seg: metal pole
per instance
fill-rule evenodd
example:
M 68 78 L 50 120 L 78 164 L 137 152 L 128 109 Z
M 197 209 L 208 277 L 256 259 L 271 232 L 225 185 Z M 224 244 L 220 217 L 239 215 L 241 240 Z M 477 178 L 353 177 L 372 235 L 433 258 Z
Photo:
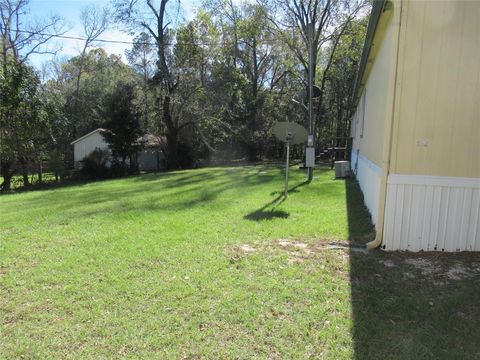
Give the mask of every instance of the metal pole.
M 308 35 L 309 61 L 308 70 L 308 132 L 311 137 L 313 134 L 313 87 L 313 59 L 314 55 L 313 43 L 314 23 L 310 23 L 307 25 Z M 313 177 L 313 168 L 308 166 L 308 181 L 312 181 Z
M 286 159 L 285 178 L 285 198 L 289 197 L 288 196 L 288 181 L 289 163 L 289 155 L 290 141 L 287 141 L 286 144 L 287 148 L 286 149 Z

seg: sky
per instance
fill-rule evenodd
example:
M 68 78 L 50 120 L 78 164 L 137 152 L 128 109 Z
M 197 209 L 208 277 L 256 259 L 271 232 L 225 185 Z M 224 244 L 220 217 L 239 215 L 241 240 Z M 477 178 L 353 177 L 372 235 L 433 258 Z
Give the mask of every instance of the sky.
M 53 14 L 59 14 L 65 21 L 70 30 L 64 35 L 78 37 L 82 37 L 83 33 L 79 18 L 82 10 L 86 5 L 95 4 L 96 6 L 103 7 L 110 4 L 110 0 L 30 0 L 29 6 L 30 12 L 25 18 L 25 22 L 46 18 Z M 79 54 L 83 46 L 83 42 L 79 40 L 65 39 L 57 39 L 48 44 L 50 48 L 62 49 L 57 53 L 57 57 L 62 58 L 74 56 Z M 132 42 L 133 36 L 123 32 L 114 25 L 101 35 L 100 39 L 113 40 Z M 200 4 L 200 0 L 182 0 L 183 16 L 186 20 L 192 19 Z M 125 50 L 131 48 L 131 45 L 123 44 L 102 43 L 97 45 L 104 48 L 108 53 L 121 55 L 125 61 Z M 40 67 L 42 63 L 50 60 L 54 57 L 49 54 L 38 55 L 36 54 L 30 57 L 30 62 L 36 67 Z

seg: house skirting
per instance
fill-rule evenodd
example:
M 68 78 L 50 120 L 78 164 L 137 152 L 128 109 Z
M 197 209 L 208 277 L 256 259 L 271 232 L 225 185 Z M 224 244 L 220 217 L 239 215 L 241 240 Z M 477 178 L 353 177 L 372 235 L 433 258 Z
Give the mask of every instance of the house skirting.
M 472 178 L 448 177 L 392 174 L 388 176 L 384 228 L 382 247 L 386 250 L 431 251 L 445 251 L 449 252 L 462 251 L 480 251 L 480 178 Z
M 373 224 L 376 225 L 378 209 L 381 175 L 381 168 L 356 150 L 352 151 L 351 164 L 352 170 L 355 174 L 357 180 L 364 195 L 364 202 L 369 211 L 370 212 Z

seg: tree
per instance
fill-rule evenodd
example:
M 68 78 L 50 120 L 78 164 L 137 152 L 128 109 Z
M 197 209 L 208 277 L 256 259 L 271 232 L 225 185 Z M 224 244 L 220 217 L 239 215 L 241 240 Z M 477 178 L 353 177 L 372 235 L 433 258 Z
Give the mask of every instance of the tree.
M 365 0 L 315 0 L 311 1 L 301 0 L 266 0 L 266 4 L 276 11 L 270 14 L 269 18 L 275 32 L 290 48 L 304 68 L 305 78 L 308 78 L 308 49 L 312 46 L 314 50 L 312 59 L 313 73 L 313 83 L 320 77 L 320 96 L 317 102 L 317 115 L 313 129 L 317 129 L 324 113 L 323 104 L 326 82 L 338 42 L 344 35 L 350 24 L 369 3 Z M 331 48 L 329 54 L 322 54 L 325 47 Z M 320 69 L 316 66 L 320 64 Z
M 25 21 L 25 15 L 29 13 L 28 6 L 29 0 L 2 0 L 0 3 L 0 36 L 2 40 L 1 56 L 3 65 L 7 63 L 7 58 L 10 54 L 16 61 L 26 62 L 32 54 L 56 53 L 56 50 L 47 47 L 48 42 L 53 38 L 66 32 L 61 16 L 53 15 L 48 18 L 31 22 Z
M 1 46 L 0 53 L 1 75 L 0 132 L 0 172 L 3 177 L 2 190 L 9 190 L 11 178 L 16 171 L 19 162 L 27 163 L 32 156 L 38 158 L 39 152 L 34 153 L 35 140 L 42 132 L 43 121 L 41 121 L 41 104 L 37 96 L 38 78 L 32 68 L 27 65 L 28 58 L 33 54 L 55 53 L 55 50 L 47 47 L 48 42 L 56 36 L 65 32 L 62 20 L 59 16 L 54 15 L 47 19 L 31 22 L 25 21 L 25 16 L 28 12 L 28 0 L 3 0 L 0 4 L 0 28 Z M 24 184 L 28 183 L 28 178 L 24 170 Z
M 208 73 L 209 81 L 205 81 L 206 103 L 205 110 L 208 114 L 209 131 L 203 132 L 214 135 L 209 140 L 210 144 L 223 149 L 222 153 L 246 156 L 250 160 L 258 160 L 266 154 L 267 150 L 274 148 L 270 131 L 272 124 L 276 121 L 297 119 L 298 109 L 291 107 L 290 100 L 301 86 L 297 78 L 298 70 L 297 62 L 283 42 L 277 40 L 270 31 L 267 16 L 268 8 L 258 4 L 244 4 L 236 5 L 231 1 L 216 0 L 205 3 L 215 31 L 207 42 L 214 45 L 210 56 Z
M 0 173 L 3 178 L 3 182 L 0 186 L 2 190 L 6 191 L 10 189 L 11 178 L 18 170 L 20 163 L 25 164 L 34 158 L 37 162 L 41 159 L 40 138 L 49 133 L 42 115 L 42 106 L 38 94 L 39 80 L 33 68 L 24 63 L 10 59 L 2 68 L 0 82 L 0 163 Z
M 121 165 L 124 172 L 126 169 L 126 159 L 135 155 L 139 148 L 138 140 L 142 133 L 140 125 L 138 112 L 135 110 L 133 102 L 134 96 L 134 88 L 130 83 L 119 82 L 115 90 L 106 101 L 105 114 L 106 121 L 103 126 L 107 130 L 103 134 L 111 150 L 114 159 L 119 158 L 121 161 Z
M 243 91 L 243 96 L 245 100 L 245 123 L 243 127 L 243 140 L 246 146 L 248 159 L 251 161 L 257 160 L 260 154 L 264 140 L 261 130 L 265 122 L 262 111 L 264 107 L 266 96 L 268 89 L 265 85 L 273 65 L 272 50 L 273 46 L 267 30 L 267 24 L 264 9 L 261 5 L 253 5 L 245 7 L 245 16 L 239 21 L 238 32 L 239 37 L 242 42 L 239 48 L 239 57 L 241 65 L 241 71 L 248 80 L 248 85 Z
M 48 134 L 44 139 L 45 157 L 48 158 L 50 167 L 54 174 L 56 181 L 58 181 L 60 177 L 64 172 L 66 163 L 66 154 L 71 153 L 71 127 L 65 110 L 66 106 L 66 99 L 65 95 L 62 91 L 62 86 L 56 79 L 52 79 L 41 85 L 40 91 L 40 95 L 43 108 L 43 114 L 48 130 Z
M 102 9 L 94 5 L 90 5 L 83 8 L 80 15 L 80 18 L 82 25 L 85 38 L 84 42 L 84 46 L 78 60 L 78 64 L 76 78 L 76 83 L 72 115 L 74 116 L 73 127 L 73 137 L 77 137 L 77 123 L 82 120 L 78 117 L 79 113 L 79 108 L 80 100 L 79 102 L 81 79 L 84 68 L 84 64 L 86 60 L 87 51 L 94 43 L 97 38 L 107 29 L 108 23 L 108 18 L 109 12 L 107 7 Z
M 168 19 L 168 13 L 167 8 L 170 0 L 161 0 L 157 2 L 153 0 L 116 0 L 115 4 L 117 20 L 122 22 L 128 26 L 133 31 L 147 32 L 153 38 L 157 53 L 157 67 L 156 72 L 153 78 L 154 82 L 159 88 L 158 95 L 158 107 L 162 124 L 165 128 L 165 134 L 167 141 L 167 165 L 171 168 L 178 168 L 178 154 L 179 134 L 190 122 L 184 122 L 182 118 L 174 116 L 175 98 L 180 82 L 177 71 L 175 72 L 171 47 L 171 42 L 174 34 L 171 28 L 171 23 Z
M 318 126 L 319 141 L 324 144 L 328 143 L 336 147 L 345 148 L 344 156 L 349 156 L 350 136 L 350 120 L 353 114 L 354 108 L 351 103 L 352 91 L 354 85 L 359 63 L 361 57 L 368 20 L 366 17 L 362 19 L 353 20 L 347 28 L 344 35 L 336 45 L 332 44 L 335 48 L 329 48 L 325 49 L 327 54 L 332 57 L 331 66 L 325 81 L 323 120 Z
M 141 90 L 141 95 L 139 100 L 140 106 L 142 109 L 142 124 L 144 129 L 150 129 L 153 127 L 150 123 L 150 114 L 152 102 L 151 90 L 149 84 L 153 75 L 154 60 L 153 53 L 153 49 L 151 41 L 151 36 L 144 32 L 141 32 L 134 40 L 134 44 L 131 50 L 126 50 L 126 56 L 129 63 L 140 76 L 139 82 L 141 85 L 139 89 Z
M 61 65 L 61 71 L 56 79 L 58 87 L 65 97 L 65 112 L 70 123 L 70 141 L 95 129 L 102 126 L 105 119 L 104 114 L 105 102 L 107 98 L 114 90 L 118 81 L 133 82 L 133 73 L 132 69 L 122 62 L 121 56 L 115 55 L 110 55 L 100 48 L 90 49 L 83 59 L 80 55 L 69 59 L 69 60 Z M 77 75 L 80 67 L 82 67 L 82 76 L 80 82 L 79 92 L 77 95 Z M 72 105 L 76 100 L 78 103 L 78 108 L 77 112 Z M 77 135 L 73 134 L 74 124 L 76 129 Z

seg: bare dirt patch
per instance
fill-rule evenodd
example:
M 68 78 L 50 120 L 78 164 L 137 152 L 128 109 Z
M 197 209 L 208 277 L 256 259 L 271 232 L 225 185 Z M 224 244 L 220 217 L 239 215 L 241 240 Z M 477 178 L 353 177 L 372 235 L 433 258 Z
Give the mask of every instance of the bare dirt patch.
M 258 252 L 266 254 L 283 253 L 288 256 L 287 260 L 288 264 L 303 263 L 309 259 L 337 257 L 343 258 L 342 263 L 347 261 L 352 255 L 370 257 L 371 261 L 377 262 L 385 267 L 392 270 L 396 269 L 402 273 L 402 280 L 410 280 L 421 279 L 430 281 L 437 286 L 443 286 L 450 282 L 466 279 L 480 279 L 480 254 L 476 253 L 419 253 L 371 251 L 354 243 L 343 240 L 322 240 L 307 238 L 294 239 L 282 238 L 272 240 L 265 243 L 252 245 L 248 244 L 241 244 L 233 247 L 231 261 L 234 262 L 252 254 Z
M 404 279 L 415 279 L 417 278 L 432 281 L 434 285 L 441 286 L 453 281 L 457 281 L 465 279 L 476 279 L 480 280 L 480 254 L 476 253 L 418 253 L 396 252 L 389 253 L 387 252 L 378 252 L 374 253 L 379 257 L 377 261 L 388 268 L 398 268 L 402 271 Z
M 346 241 L 322 240 L 315 240 L 307 239 L 303 241 L 284 239 L 271 241 L 270 245 L 278 249 L 290 251 L 302 251 L 308 254 L 313 254 L 323 252 L 327 250 L 335 250 L 344 251 L 367 252 L 366 248 L 358 247 L 354 244 L 350 243 Z
M 238 247 L 239 250 L 245 253 L 252 253 L 256 251 L 257 250 L 250 245 L 248 244 L 243 244 Z
M 230 260 L 232 262 L 236 262 L 247 256 L 252 254 L 256 252 L 258 250 L 251 245 L 247 244 L 240 244 L 242 245 L 237 245 L 232 248 L 231 251 L 232 254 Z
M 432 275 L 438 273 L 440 269 L 440 267 L 431 260 L 422 258 L 410 258 L 405 260 L 405 263 L 412 266 L 421 271 L 422 275 Z
M 6 327 L 14 326 L 19 323 L 20 323 L 20 320 L 15 318 L 9 317 L 7 317 L 3 320 L 2 325 Z
M 379 260 L 379 263 L 383 264 L 386 267 L 391 268 L 396 266 L 394 262 L 392 260 L 388 259 L 386 260 Z
M 293 241 L 281 239 L 277 241 L 274 245 L 275 246 L 280 249 L 287 252 L 290 255 L 292 255 L 296 257 L 306 255 L 313 255 L 314 252 L 312 250 L 310 245 L 306 243 L 297 241 Z
M 463 264 L 458 263 L 458 264 L 453 265 L 444 275 L 450 280 L 458 280 L 475 276 L 480 275 L 480 267 L 474 265 L 470 266 Z
M 285 238 L 279 238 L 263 243 L 251 245 L 249 244 L 242 244 L 236 245 L 230 248 L 230 253 L 233 254 L 231 260 L 236 261 L 254 253 L 259 252 L 272 255 L 275 253 L 279 254 L 283 253 L 288 255 L 288 263 L 303 262 L 308 259 L 313 258 L 327 254 L 334 254 L 346 259 L 348 258 L 351 252 L 362 253 L 366 254 L 370 251 L 344 240 L 332 240 L 325 239 L 321 240 L 308 238 L 291 239 Z
M 242 244 L 236 245 L 230 248 L 230 262 L 236 262 L 254 253 L 261 253 L 266 255 L 283 254 L 288 255 L 287 264 L 303 263 L 307 260 L 322 257 L 336 256 L 342 258 L 345 262 L 349 257 L 349 253 L 353 250 L 357 252 L 367 252 L 367 249 L 357 248 L 352 248 L 350 243 L 346 241 L 324 240 L 318 240 L 309 238 L 293 239 L 285 239 L 281 238 L 272 240 L 264 243 L 251 245 L 249 244 Z

